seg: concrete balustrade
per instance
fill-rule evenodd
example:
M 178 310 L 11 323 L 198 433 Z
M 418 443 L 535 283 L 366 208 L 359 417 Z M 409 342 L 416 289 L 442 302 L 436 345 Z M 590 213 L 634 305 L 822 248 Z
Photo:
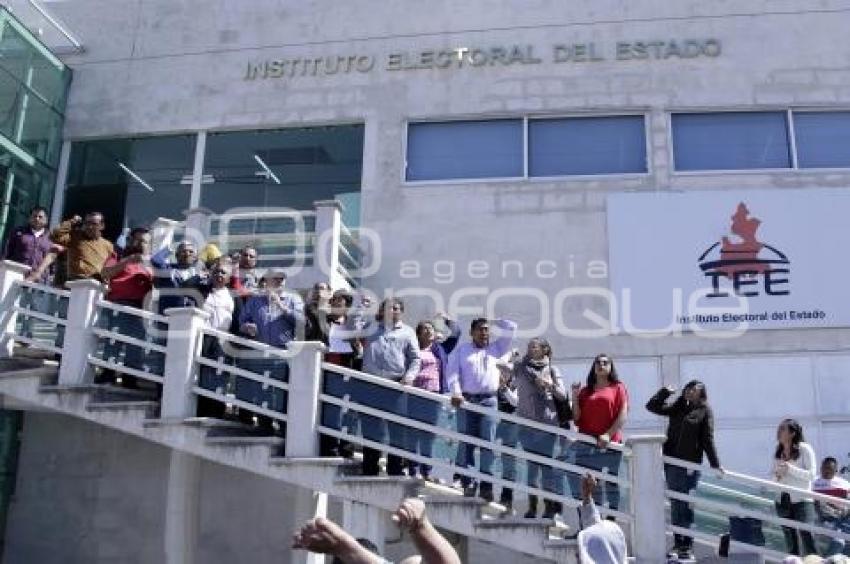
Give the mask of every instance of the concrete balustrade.
M 661 447 L 664 439 L 660 436 L 631 437 L 627 443 L 631 453 L 631 506 L 629 513 L 634 517 L 632 534 L 633 554 L 637 562 L 657 563 L 663 561 L 666 550 L 663 463 Z M 323 344 L 316 342 L 293 342 L 290 347 L 294 354 L 288 361 L 290 368 L 287 421 L 286 457 L 294 459 L 310 459 L 319 455 L 320 394 L 321 390 Z M 161 417 L 165 420 L 185 419 L 195 415 L 196 397 L 193 391 L 196 380 L 196 358 L 201 342 L 201 334 L 207 314 L 195 308 L 176 308 L 167 311 L 168 325 Z M 192 561 L 197 531 L 198 461 L 191 455 L 175 451 L 171 461 L 168 485 L 168 533 L 163 540 L 167 562 L 187 563 Z M 87 360 L 96 345 L 96 338 L 92 332 L 96 319 L 96 304 L 102 297 L 102 286 L 95 281 L 83 280 L 69 283 L 71 293 L 68 314 L 68 328 L 62 350 L 63 356 L 60 371 L 60 383 L 76 385 L 91 382 L 91 368 Z M 370 499 L 350 500 L 344 506 L 344 521 L 359 530 L 381 532 L 387 523 L 386 508 Z M 327 514 L 327 493 L 303 488 L 292 506 L 298 522 Z M 9 304 L 15 293 L 15 282 L 23 278 L 21 265 L 5 262 L 0 267 L 0 303 Z M 14 330 L 13 315 L 3 318 L 4 354 L 12 354 L 9 335 Z M 323 561 L 322 557 L 301 552 L 294 562 L 315 563 Z

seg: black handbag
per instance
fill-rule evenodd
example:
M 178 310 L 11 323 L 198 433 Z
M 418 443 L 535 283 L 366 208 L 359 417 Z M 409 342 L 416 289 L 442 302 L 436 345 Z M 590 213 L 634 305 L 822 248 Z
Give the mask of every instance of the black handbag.
M 570 428 L 570 423 L 573 419 L 573 412 L 569 398 L 568 396 L 563 399 L 559 399 L 553 396 L 553 400 L 558 419 L 558 423 L 560 427 L 568 429 Z M 550 376 L 552 371 L 550 367 Z

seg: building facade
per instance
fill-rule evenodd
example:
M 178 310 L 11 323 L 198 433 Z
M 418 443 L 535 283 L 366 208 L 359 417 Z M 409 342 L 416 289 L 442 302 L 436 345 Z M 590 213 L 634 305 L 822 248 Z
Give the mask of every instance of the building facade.
M 724 198 L 709 228 L 718 236 L 694 251 L 691 267 L 704 283 L 700 253 L 729 232 L 762 249 L 761 237 L 746 227 L 754 217 L 772 239 L 823 229 L 813 246 L 827 248 L 844 239 L 842 222 L 825 224 L 814 211 L 844 208 L 850 184 L 850 46 L 843 39 L 850 20 L 850 2 L 843 0 L 761 0 L 753 2 L 631 2 L 612 0 L 570 6 L 550 0 L 495 6 L 489 2 L 306 2 L 199 0 L 77 0 L 45 3 L 84 42 L 84 51 L 62 56 L 74 73 L 66 115 L 53 218 L 97 206 L 106 212 L 113 232 L 161 217 L 180 219 L 188 208 L 206 207 L 219 215 L 237 207 L 309 209 L 314 200 L 338 199 L 346 206 L 346 222 L 374 240 L 360 284 L 381 296 L 388 290 L 408 298 L 411 321 L 448 309 L 466 322 L 481 314 L 518 320 L 524 339 L 539 333 L 549 338 L 568 379 L 582 381 L 596 352 L 612 354 L 631 393 L 630 431 L 659 430 L 663 422 L 642 408 L 657 387 L 704 380 L 716 413 L 720 454 L 727 468 L 765 474 L 780 419 L 798 417 L 817 453 L 845 459 L 850 451 L 850 333 L 839 294 L 828 293 L 829 319 L 818 319 L 817 288 L 799 310 L 815 315 L 768 327 L 755 321 L 735 338 L 716 338 L 714 330 L 631 331 L 623 325 L 622 296 L 614 307 L 605 293 L 630 285 L 642 268 L 652 273 L 651 235 L 673 247 L 687 234 L 664 231 L 664 199 L 657 200 L 659 216 L 643 215 L 659 197 L 693 198 L 695 214 L 712 198 Z M 760 300 L 783 290 L 760 266 L 734 283 L 765 285 Z M 764 214 L 770 205 L 797 212 L 790 202 L 802 202 L 796 221 L 776 230 Z M 797 297 L 804 259 L 775 243 L 793 265 L 792 294 Z M 746 214 L 735 220 L 737 202 L 750 202 Z M 727 285 L 735 272 L 714 272 Z

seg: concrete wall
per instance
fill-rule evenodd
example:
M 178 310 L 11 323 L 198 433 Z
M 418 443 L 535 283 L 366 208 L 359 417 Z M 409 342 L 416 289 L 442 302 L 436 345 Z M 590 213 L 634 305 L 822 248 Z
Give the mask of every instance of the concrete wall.
M 161 564 L 164 560 L 163 540 L 169 456 L 168 449 L 150 442 L 69 417 L 28 411 L 24 423 L 17 488 L 10 509 L 3 562 L 10 564 L 38 563 L 89 564 Z M 285 562 L 289 560 L 291 536 L 295 526 L 290 511 L 293 488 L 285 484 L 207 462 L 202 462 L 198 562 L 220 564 L 242 560 L 259 563 Z
M 160 564 L 164 562 L 163 543 L 169 456 L 168 448 L 71 417 L 40 412 L 25 413 L 17 486 L 10 509 L 3 558 L 4 564 Z M 199 564 L 222 564 L 241 562 L 269 564 L 291 561 L 291 536 L 296 526 L 292 518 L 293 488 L 287 484 L 202 460 L 200 480 L 199 531 L 196 559 Z M 390 527 L 386 556 L 399 560 L 416 552 L 408 537 L 401 537 L 394 527 Z M 504 554 L 504 549 L 480 542 L 470 543 L 470 562 L 490 562 Z M 331 500 L 328 517 L 342 523 L 341 503 Z M 514 553 L 510 561 L 523 564 L 534 559 Z

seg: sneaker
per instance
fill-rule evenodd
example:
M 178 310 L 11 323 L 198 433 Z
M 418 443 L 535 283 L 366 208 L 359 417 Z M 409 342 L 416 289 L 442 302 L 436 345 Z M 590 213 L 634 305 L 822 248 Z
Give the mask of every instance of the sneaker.
M 726 534 L 721 535 L 720 540 L 718 551 L 718 555 L 725 558 L 729 556 L 730 541 L 730 537 L 729 533 L 724 533 Z
M 494 497 L 493 493 L 492 488 L 481 487 L 479 492 L 479 496 L 484 500 L 489 503 L 494 502 Z
M 531 509 L 527 510 L 523 517 L 525 519 L 536 519 L 537 517 L 537 511 L 535 510 Z
M 692 550 L 688 548 L 681 548 L 678 553 L 678 557 L 680 561 L 692 561 L 695 559 L 694 554 Z

